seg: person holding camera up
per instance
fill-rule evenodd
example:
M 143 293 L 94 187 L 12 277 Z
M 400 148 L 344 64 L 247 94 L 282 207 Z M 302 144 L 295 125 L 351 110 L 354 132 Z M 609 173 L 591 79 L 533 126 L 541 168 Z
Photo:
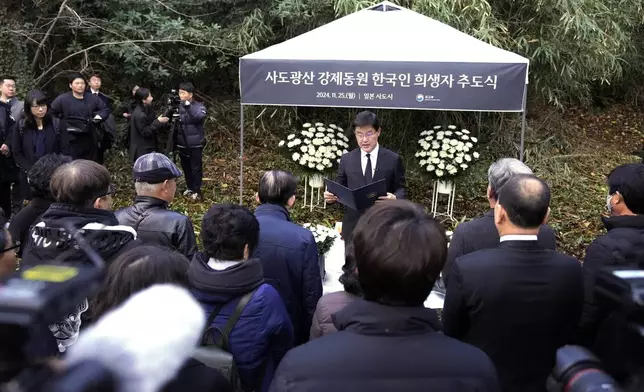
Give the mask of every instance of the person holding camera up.
M 169 118 L 162 115 L 155 119 L 151 106 L 153 98 L 150 92 L 147 88 L 138 88 L 134 94 L 135 107 L 131 114 L 130 121 L 130 133 L 129 156 L 132 162 L 135 162 L 140 156 L 157 151 L 156 134 L 160 129 L 162 129 L 169 120 Z
M 182 168 L 185 174 L 187 189 L 184 193 L 184 196 L 188 196 L 197 201 L 201 196 L 201 189 L 203 173 L 202 164 L 202 159 L 203 147 L 205 143 L 205 136 L 203 127 L 206 117 L 207 111 L 203 104 L 193 100 L 194 87 L 192 83 L 180 83 L 178 92 L 181 102 L 179 115 L 180 115 L 181 130 L 175 135 L 176 147 L 179 153 Z

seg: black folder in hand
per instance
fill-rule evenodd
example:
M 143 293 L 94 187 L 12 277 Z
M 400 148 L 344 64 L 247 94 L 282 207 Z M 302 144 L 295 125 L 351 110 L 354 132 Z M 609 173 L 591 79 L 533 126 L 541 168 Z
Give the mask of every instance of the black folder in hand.
M 341 204 L 358 211 L 366 209 L 370 207 L 377 201 L 380 196 L 387 196 L 386 184 L 384 179 L 372 183 L 352 190 L 338 183 L 328 179 L 325 179 L 325 183 L 328 191 L 336 196 Z

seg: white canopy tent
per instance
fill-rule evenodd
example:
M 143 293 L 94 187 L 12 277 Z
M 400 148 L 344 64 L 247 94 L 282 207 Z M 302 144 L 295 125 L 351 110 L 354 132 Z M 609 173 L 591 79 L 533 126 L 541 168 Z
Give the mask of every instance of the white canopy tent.
M 244 105 L 306 106 L 436 110 L 519 112 L 523 114 L 519 157 L 523 160 L 524 149 L 526 92 L 529 60 L 518 55 L 485 43 L 442 23 L 386 1 L 377 5 L 351 14 L 284 42 L 245 56 L 240 59 L 241 117 L 240 148 L 240 204 L 243 193 L 243 165 Z

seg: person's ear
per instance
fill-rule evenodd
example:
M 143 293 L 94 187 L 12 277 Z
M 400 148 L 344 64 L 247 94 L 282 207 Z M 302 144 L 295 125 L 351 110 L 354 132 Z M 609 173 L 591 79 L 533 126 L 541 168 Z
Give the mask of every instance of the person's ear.
M 256 191 L 255 195 L 255 199 L 258 204 L 262 204 L 261 203 L 258 193 Z
M 101 198 L 96 198 L 93 204 L 93 208 L 100 209 L 101 209 Z
M 506 213 L 503 207 L 497 202 L 496 206 L 494 208 L 494 220 L 496 225 L 500 225 L 504 223 L 504 222 L 507 218 Z
M 611 198 L 611 200 L 615 199 L 615 203 L 612 205 L 614 206 L 616 205 L 624 202 L 623 196 L 618 192 L 620 191 L 616 191 L 614 195 L 612 196 L 617 196 L 616 198 L 614 197 Z
M 295 202 L 296 198 L 295 194 L 288 199 L 287 204 L 288 208 L 292 208 Z
M 243 260 L 246 260 L 250 257 L 250 253 L 249 246 L 247 243 L 244 247 L 243 256 Z
M 542 225 L 545 225 L 549 219 L 549 217 L 551 210 L 549 206 L 546 214 L 543 220 Z
M 491 186 L 488 183 L 487 190 L 487 198 L 489 199 L 493 199 L 493 194 Z

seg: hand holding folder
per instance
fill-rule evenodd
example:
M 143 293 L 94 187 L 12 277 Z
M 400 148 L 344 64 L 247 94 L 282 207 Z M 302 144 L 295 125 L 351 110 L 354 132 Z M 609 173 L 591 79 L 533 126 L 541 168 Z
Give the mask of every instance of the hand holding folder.
M 325 179 L 325 183 L 329 192 L 335 195 L 340 203 L 352 209 L 359 211 L 364 210 L 370 207 L 382 196 L 387 196 L 386 184 L 384 179 L 379 180 L 367 185 L 352 190 L 338 183 L 328 179 Z

